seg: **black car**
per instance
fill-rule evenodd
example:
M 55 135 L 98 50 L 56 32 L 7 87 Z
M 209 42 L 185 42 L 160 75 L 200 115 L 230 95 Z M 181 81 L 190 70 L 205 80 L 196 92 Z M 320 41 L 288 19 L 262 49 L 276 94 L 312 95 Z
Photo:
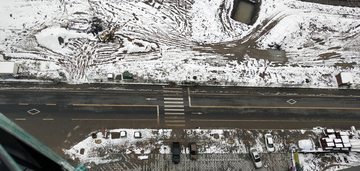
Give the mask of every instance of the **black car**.
M 180 161 L 180 143 L 178 142 L 173 142 L 173 157 L 172 159 L 175 164 L 178 164 Z

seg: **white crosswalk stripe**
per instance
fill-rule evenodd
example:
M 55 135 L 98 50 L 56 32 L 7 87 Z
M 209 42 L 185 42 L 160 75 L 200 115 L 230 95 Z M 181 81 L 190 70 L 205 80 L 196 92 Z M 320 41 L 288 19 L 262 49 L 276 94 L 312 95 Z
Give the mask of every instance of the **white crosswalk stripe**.
M 178 98 L 183 96 L 182 88 L 170 88 L 164 87 L 163 93 L 164 99 L 164 110 L 165 118 L 164 122 L 170 124 L 166 124 L 165 125 L 165 126 L 172 127 L 184 127 L 186 122 L 185 117 L 185 112 L 183 98 Z M 184 123 L 182 124 L 176 124 L 178 123 Z M 173 123 L 175 124 L 171 124 L 169 123 Z

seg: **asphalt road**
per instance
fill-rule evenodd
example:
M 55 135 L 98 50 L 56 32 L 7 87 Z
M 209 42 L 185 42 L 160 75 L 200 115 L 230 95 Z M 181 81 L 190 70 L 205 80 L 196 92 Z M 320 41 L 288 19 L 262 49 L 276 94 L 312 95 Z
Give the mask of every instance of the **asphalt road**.
M 0 89 L 0 112 L 12 120 L 46 145 L 53 149 L 59 154 L 64 145 L 72 146 L 71 142 L 77 142 L 88 136 L 87 133 L 98 130 L 103 127 L 111 129 L 118 128 L 191 128 L 199 127 L 206 128 L 272 129 L 305 129 L 317 126 L 348 130 L 350 126 L 360 127 L 360 90 L 323 90 L 301 89 L 256 88 L 226 87 L 183 87 L 132 85 L 82 85 L 78 86 L 70 85 L 65 86 L 59 85 L 37 85 L 33 87 L 26 84 L 12 89 Z

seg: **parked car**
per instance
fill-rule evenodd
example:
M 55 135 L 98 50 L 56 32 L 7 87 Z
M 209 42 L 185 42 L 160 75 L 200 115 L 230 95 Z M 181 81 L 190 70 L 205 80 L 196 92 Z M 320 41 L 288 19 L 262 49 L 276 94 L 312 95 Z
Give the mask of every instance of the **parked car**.
M 190 159 L 192 160 L 196 160 L 197 158 L 197 147 L 196 142 L 190 142 Z
M 256 148 L 250 148 L 250 154 L 252 159 L 254 163 L 256 168 L 260 168 L 262 167 L 262 163 L 258 152 Z
M 180 143 L 178 142 L 173 142 L 173 154 L 172 161 L 176 164 L 178 164 L 180 161 Z
M 272 136 L 271 134 L 266 134 L 264 135 L 266 147 L 269 152 L 274 152 L 274 146 Z

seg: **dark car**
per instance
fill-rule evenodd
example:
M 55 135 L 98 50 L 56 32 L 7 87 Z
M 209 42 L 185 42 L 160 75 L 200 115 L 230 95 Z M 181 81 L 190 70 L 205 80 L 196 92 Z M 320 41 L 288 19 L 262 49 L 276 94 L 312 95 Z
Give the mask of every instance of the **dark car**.
M 175 164 L 178 164 L 180 161 L 180 143 L 178 142 L 173 142 L 173 157 L 172 159 Z
M 190 142 L 190 159 L 192 160 L 196 160 L 197 158 L 197 149 L 196 142 Z

